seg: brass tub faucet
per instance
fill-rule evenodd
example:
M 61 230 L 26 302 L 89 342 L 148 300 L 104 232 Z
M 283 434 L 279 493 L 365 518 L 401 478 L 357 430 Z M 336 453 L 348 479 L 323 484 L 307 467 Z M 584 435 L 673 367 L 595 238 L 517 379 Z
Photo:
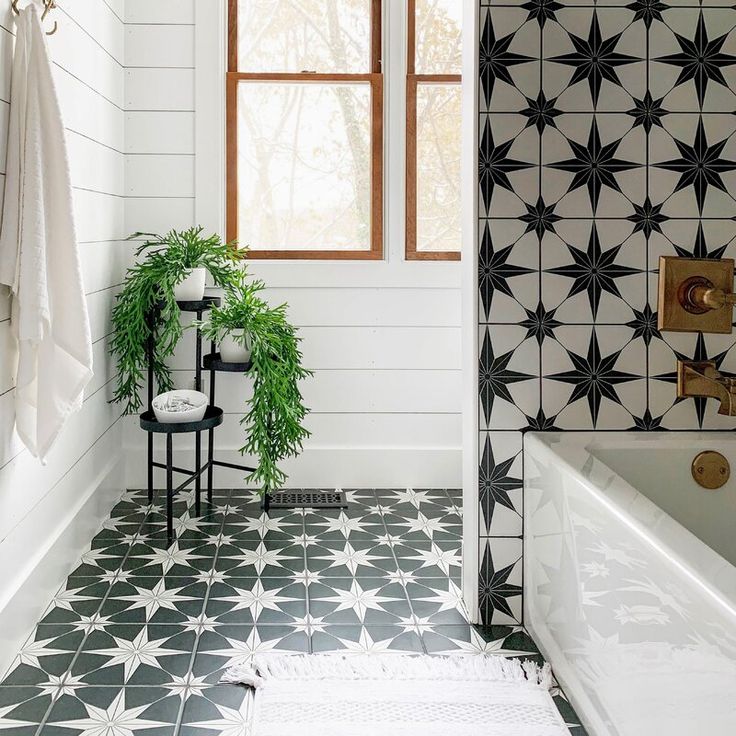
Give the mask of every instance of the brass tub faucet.
M 728 334 L 733 331 L 733 309 L 736 304 L 736 295 L 734 291 L 734 259 L 698 259 L 671 257 L 660 257 L 659 274 L 658 328 L 663 331 L 717 333 Z M 678 361 L 678 377 L 677 390 L 678 398 L 710 397 L 720 401 L 719 414 L 736 417 L 736 378 L 722 374 L 713 361 Z
M 736 416 L 736 379 L 719 373 L 714 361 L 678 361 L 678 398 L 708 397 L 717 399 L 720 403 L 718 414 L 730 416 Z

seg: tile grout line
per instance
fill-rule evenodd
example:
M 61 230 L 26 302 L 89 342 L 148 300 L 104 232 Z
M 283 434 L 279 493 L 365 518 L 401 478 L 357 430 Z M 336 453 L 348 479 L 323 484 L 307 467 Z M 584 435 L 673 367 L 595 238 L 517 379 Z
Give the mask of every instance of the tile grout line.
M 193 676 L 193 670 L 196 657 L 199 651 L 199 646 L 202 635 L 202 631 L 198 631 L 194 641 L 189 663 L 185 677 Z M 185 709 L 189 697 L 182 697 L 174 727 L 173 736 L 179 736 Z M 200 610 L 200 618 L 206 617 L 206 612 L 208 605 L 213 582 L 211 577 L 207 584 L 201 611 Z M 212 562 L 210 575 L 216 572 L 222 539 L 218 539 L 214 556 Z M 227 516 L 227 511 L 220 522 L 219 535 L 221 536 L 224 531 L 225 520 Z M 227 501 L 226 505 L 229 512 L 230 502 L 232 495 L 232 489 L 228 489 L 227 494 Z M 209 507 L 209 503 L 205 497 L 204 503 Z M 213 492 L 213 506 L 215 501 L 214 490 Z M 202 489 L 202 493 L 206 493 L 206 489 Z M 193 506 L 188 506 L 188 512 Z M 165 573 L 162 578 L 165 579 Z M 193 499 L 192 504 L 196 501 Z
M 424 638 L 423 631 L 420 632 L 417 623 L 418 618 L 415 613 L 413 604 L 406 585 L 402 580 L 401 584 L 405 598 L 409 606 L 410 614 L 414 621 L 414 623 L 417 628 L 417 634 L 420 642 L 422 654 L 428 654 L 428 652 Z M 399 563 L 399 559 L 396 553 L 395 546 L 392 540 L 389 546 L 398 571 L 402 571 Z M 385 518 L 384 509 L 382 508 L 381 517 L 387 537 L 390 533 Z M 380 497 L 376 494 L 377 503 Z
M 306 513 L 301 514 L 302 543 L 303 549 L 304 569 L 307 574 L 307 578 L 305 581 L 305 598 L 306 616 L 310 626 L 309 633 L 307 638 L 308 654 L 314 654 L 314 636 L 315 632 L 311 630 L 312 609 L 311 604 L 311 597 L 310 592 L 311 582 L 309 578 L 309 563 L 308 546 L 306 538 L 307 534 Z

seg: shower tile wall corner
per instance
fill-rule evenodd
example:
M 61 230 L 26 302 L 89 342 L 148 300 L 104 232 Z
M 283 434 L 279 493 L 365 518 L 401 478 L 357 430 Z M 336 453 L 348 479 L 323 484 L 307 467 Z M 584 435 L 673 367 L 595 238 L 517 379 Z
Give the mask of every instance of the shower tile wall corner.
M 736 338 L 729 335 L 661 334 L 656 330 L 657 266 L 660 255 L 718 258 L 736 256 L 736 80 L 736 9 L 724 2 L 629 0 L 531 0 L 527 2 L 481 0 L 479 52 L 480 151 L 479 156 L 480 471 L 479 475 L 481 568 L 479 582 L 481 618 L 488 625 L 522 621 L 522 441 L 523 431 L 733 429 L 733 419 L 720 417 L 711 401 L 676 401 L 676 359 L 714 359 L 721 369 L 736 373 Z

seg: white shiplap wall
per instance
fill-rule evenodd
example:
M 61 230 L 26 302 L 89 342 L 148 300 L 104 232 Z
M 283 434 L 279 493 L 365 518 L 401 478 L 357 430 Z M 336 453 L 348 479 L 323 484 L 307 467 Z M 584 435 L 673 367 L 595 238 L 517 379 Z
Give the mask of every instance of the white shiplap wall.
M 0 672 L 69 570 L 122 490 L 121 424 L 118 409 L 108 404 L 114 367 L 107 353 L 111 305 L 130 252 L 130 245 L 121 243 L 124 234 L 124 41 L 123 0 L 58 0 L 59 8 L 53 13 L 60 25 L 59 32 L 48 39 L 67 132 L 78 234 L 94 345 L 95 375 L 80 413 L 72 418 L 44 467 L 29 455 L 14 433 L 14 352 L 10 335 L 8 291 L 0 291 L 0 581 Z M 4 170 L 14 22 L 9 2 L 0 3 L 0 172 Z
M 291 319 L 301 328 L 306 365 L 315 371 L 315 379 L 304 383 L 304 393 L 312 412 L 308 424 L 313 433 L 301 458 L 287 464 L 293 486 L 460 486 L 461 429 L 460 264 L 406 263 L 391 243 L 387 261 L 379 263 L 254 263 L 250 270 L 268 282 L 273 303 L 289 302 Z M 126 0 L 126 182 L 126 225 L 128 230 L 159 231 L 195 224 L 197 176 L 205 168 L 195 155 L 195 134 L 207 136 L 210 117 L 197 112 L 195 57 L 218 52 L 216 45 L 195 50 L 195 10 L 193 0 L 157 2 Z M 249 388 L 242 378 L 229 377 L 221 381 L 217 399 L 229 415 L 217 434 L 217 447 L 232 461 L 243 438 L 237 422 Z M 131 424 L 128 435 L 130 483 L 144 482 L 142 455 L 145 439 Z M 221 0 L 206 0 L 196 11 L 215 14 Z M 192 353 L 184 344 L 175 365 L 184 368 Z M 240 474 L 221 473 L 218 484 L 239 482 Z M 221 77 L 206 83 L 223 84 Z

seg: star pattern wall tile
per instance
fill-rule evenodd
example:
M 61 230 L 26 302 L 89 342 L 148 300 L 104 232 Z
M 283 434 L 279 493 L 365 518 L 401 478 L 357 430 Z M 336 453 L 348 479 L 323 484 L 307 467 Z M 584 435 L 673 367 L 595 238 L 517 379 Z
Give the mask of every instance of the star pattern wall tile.
M 488 582 L 482 600 L 487 612 L 498 605 L 504 612 L 492 616 L 499 627 L 471 627 L 460 589 L 462 518 L 461 493 L 454 489 L 347 490 L 348 509 L 263 512 L 251 492 L 220 490 L 197 518 L 190 493 L 178 497 L 176 507 L 180 539 L 167 549 L 158 492 L 153 505 L 148 507 L 145 491 L 126 493 L 72 574 L 53 599 L 38 626 L 0 684 L 0 730 L 19 736 L 133 736 L 140 732 L 171 736 L 250 735 L 253 698 L 250 689 L 218 683 L 226 667 L 249 663 L 255 654 L 312 652 L 478 654 L 542 659 L 531 638 L 519 627 L 520 539 L 514 536 L 504 541 L 494 569 L 488 560 L 484 567 Z M 494 438 L 499 470 L 494 483 L 494 531 L 517 535 L 520 504 L 518 432 Z M 565 700 L 554 694 L 562 715 L 577 729 L 578 722 Z
M 736 253 L 736 9 L 731 0 L 480 0 L 479 97 L 479 442 L 480 542 L 486 556 L 480 578 L 485 623 L 508 618 L 508 603 L 489 591 L 499 569 L 509 568 L 494 557 L 506 553 L 509 538 L 522 538 L 522 439 L 524 431 L 730 429 L 732 425 L 710 400 L 676 400 L 675 364 L 678 359 L 714 359 L 725 372 L 736 371 L 735 341 L 731 336 L 660 334 L 657 329 L 657 285 L 659 257 L 732 258 Z
M 479 500 L 481 509 L 482 531 L 484 537 L 522 536 L 522 503 L 523 475 L 521 434 L 516 432 L 492 432 L 485 435 L 482 451 L 479 484 Z
M 524 326 L 495 325 L 481 327 L 479 372 L 480 382 L 480 426 L 487 428 L 497 426 L 508 428 L 520 428 L 526 425 L 525 415 L 539 404 L 540 345 Z
M 499 625 L 512 624 L 521 620 L 522 568 L 522 539 L 480 539 L 480 548 L 481 568 L 479 582 L 479 604 L 487 625 Z

